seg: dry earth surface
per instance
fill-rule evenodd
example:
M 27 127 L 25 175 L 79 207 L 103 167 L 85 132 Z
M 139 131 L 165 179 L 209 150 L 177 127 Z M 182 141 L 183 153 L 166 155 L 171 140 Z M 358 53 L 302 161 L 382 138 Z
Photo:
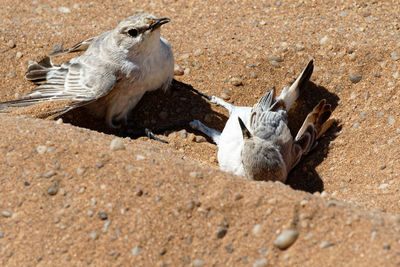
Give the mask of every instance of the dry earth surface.
M 29 60 L 38 60 L 56 46 L 69 47 L 80 41 L 113 28 L 122 19 L 133 14 L 146 12 L 171 18 L 172 22 L 163 26 L 162 35 L 172 43 L 176 62 L 184 72 L 177 79 L 205 93 L 220 96 L 239 105 L 253 105 L 270 87 L 279 90 L 292 82 L 311 57 L 316 67 L 309 86 L 292 117 L 292 129 L 296 128 L 309 109 L 323 97 L 334 106 L 333 116 L 339 121 L 320 141 L 318 147 L 289 174 L 288 184 L 250 181 L 219 171 L 216 159 L 217 147 L 184 125 L 190 120 L 199 119 L 216 128 L 222 129 L 227 115 L 225 110 L 182 88 L 173 88 L 169 93 L 157 92 L 146 95 L 135 110 L 134 120 L 155 130 L 177 125 L 177 131 L 164 133 L 168 144 L 143 139 L 118 138 L 100 124 L 77 111 L 62 118 L 65 123 L 34 118 L 39 110 L 31 110 L 26 117 L 9 114 L 0 115 L 0 266 L 269 266 L 301 265 L 306 266 L 352 266 L 356 265 L 387 266 L 400 265 L 400 115 L 400 5 L 398 1 L 183 1 L 22 1 L 0 0 L 0 97 L 2 101 L 16 99 L 35 87 L 23 78 Z M 288 228 L 299 232 L 297 240 L 285 251 L 274 246 L 274 240 Z M 125 149 L 111 151 L 110 144 L 116 137 Z

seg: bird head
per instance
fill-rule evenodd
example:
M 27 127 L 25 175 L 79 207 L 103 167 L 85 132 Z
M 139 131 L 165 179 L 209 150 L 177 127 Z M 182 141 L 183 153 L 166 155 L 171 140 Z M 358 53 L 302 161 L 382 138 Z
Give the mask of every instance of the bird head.
M 131 50 L 140 50 L 141 46 L 145 49 L 150 49 L 155 46 L 159 44 L 160 40 L 160 27 L 164 24 L 169 22 L 171 20 L 168 18 L 156 18 L 155 16 L 148 14 L 138 14 L 140 15 L 131 16 L 120 22 L 115 31 L 117 42 L 120 47 L 124 49 Z
M 285 182 L 287 174 L 286 165 L 281 156 L 279 149 L 274 144 L 267 140 L 252 135 L 239 116 L 238 120 L 242 131 L 244 143 L 241 153 L 241 158 L 245 173 L 248 179 L 260 181 L 277 181 Z

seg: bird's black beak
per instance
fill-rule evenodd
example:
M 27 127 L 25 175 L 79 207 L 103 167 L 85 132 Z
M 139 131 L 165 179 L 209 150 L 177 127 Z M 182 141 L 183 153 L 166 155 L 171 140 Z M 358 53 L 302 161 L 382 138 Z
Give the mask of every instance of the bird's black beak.
M 243 122 L 239 116 L 238 118 L 239 124 L 241 128 L 243 136 L 244 139 L 248 139 L 252 137 L 252 135 L 246 127 L 244 123 Z
M 165 17 L 163 18 L 155 19 L 153 23 L 150 27 L 151 31 L 152 31 L 158 28 L 162 25 L 167 23 L 170 22 L 170 19 Z

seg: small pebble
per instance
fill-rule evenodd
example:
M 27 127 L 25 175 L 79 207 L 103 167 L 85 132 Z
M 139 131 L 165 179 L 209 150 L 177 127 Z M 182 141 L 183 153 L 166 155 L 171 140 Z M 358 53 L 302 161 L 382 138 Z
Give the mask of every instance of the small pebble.
M 396 52 L 392 52 L 391 55 L 392 59 L 395 61 L 396 61 L 400 59 L 400 54 L 399 56 Z
M 223 228 L 221 229 L 216 232 L 217 238 L 221 239 L 222 238 L 227 234 L 228 229 L 227 228 Z
M 125 148 L 125 146 L 121 138 L 115 138 L 111 141 L 110 146 L 111 151 L 124 150 Z
M 176 64 L 175 63 L 174 70 L 174 75 L 179 76 L 185 75 L 184 74 L 184 72 L 183 68 Z
M 195 138 L 195 142 L 198 143 L 206 142 L 207 141 L 205 137 L 201 136 L 196 136 Z
M 266 258 L 263 258 L 259 259 L 255 260 L 255 261 L 252 266 L 253 267 L 267 267 L 268 265 L 268 260 Z
M 279 62 L 278 62 L 274 60 L 270 61 L 270 64 L 275 67 L 277 68 L 281 67 L 280 66 Z
M 352 74 L 350 74 L 349 77 L 351 82 L 355 84 L 359 82 L 360 82 L 363 77 L 362 75 Z
M 10 48 L 14 48 L 16 46 L 13 40 L 9 40 L 8 43 L 8 47 Z
M 240 78 L 234 77 L 230 79 L 230 83 L 235 86 L 239 86 L 243 85 L 242 80 Z
M 284 61 L 282 57 L 274 56 L 268 56 L 268 60 L 270 61 L 283 62 Z
M 275 240 L 273 244 L 277 247 L 282 250 L 286 249 L 292 245 L 295 242 L 298 237 L 299 233 L 297 230 L 293 229 L 289 229 L 284 231 L 275 239 Z
M 56 187 L 50 187 L 47 192 L 49 195 L 56 195 L 58 191 L 58 188 Z
M 390 117 L 389 115 L 388 120 L 389 125 L 393 126 L 395 121 L 395 120 L 391 115 Z
M 326 248 L 334 245 L 334 243 L 326 241 L 322 241 L 320 244 L 320 248 Z
M 262 233 L 262 228 L 260 224 L 258 224 L 254 226 L 252 230 L 252 233 L 257 236 L 260 235 L 261 231 Z
M 49 178 L 57 174 L 56 173 L 54 170 L 51 170 L 49 171 L 44 174 L 43 175 L 44 178 Z
M 63 13 L 71 13 L 71 10 L 69 8 L 65 7 L 59 7 L 58 10 Z
M 2 214 L 2 216 L 7 218 L 11 217 L 11 213 L 8 211 L 3 211 Z
M 205 265 L 205 262 L 199 259 L 195 259 L 193 262 L 193 267 L 201 267 Z
M 225 94 L 224 92 L 220 95 L 223 100 L 229 100 L 230 98 L 230 97 L 226 92 Z
M 132 248 L 131 252 L 133 256 L 135 256 L 139 254 L 142 249 L 141 247 L 136 247 Z
M 324 36 L 320 41 L 320 44 L 323 45 L 327 44 L 329 40 L 329 37 L 328 36 Z
M 17 52 L 16 54 L 16 58 L 19 59 L 24 55 L 20 52 Z
M 183 138 L 183 139 L 187 137 L 187 133 L 185 129 L 178 131 L 178 135 L 182 138 Z
M 98 239 L 98 233 L 96 231 L 92 231 L 90 234 L 90 235 L 93 241 L 94 240 Z
M 103 220 L 107 220 L 108 216 L 107 213 L 103 212 L 104 211 L 99 211 L 98 214 L 100 219 Z
M 41 145 L 36 148 L 36 149 L 39 154 L 42 154 L 46 152 L 47 148 L 46 146 L 42 145 Z

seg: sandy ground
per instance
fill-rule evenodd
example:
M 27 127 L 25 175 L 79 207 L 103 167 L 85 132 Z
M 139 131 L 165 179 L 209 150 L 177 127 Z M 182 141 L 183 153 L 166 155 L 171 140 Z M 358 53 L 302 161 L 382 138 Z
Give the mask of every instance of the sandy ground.
M 220 96 L 239 105 L 252 105 L 270 88 L 280 89 L 292 82 L 311 57 L 316 66 L 308 88 L 291 117 L 293 130 L 299 126 L 307 111 L 323 97 L 334 107 L 333 116 L 339 121 L 320 141 L 316 149 L 291 172 L 287 183 L 253 182 L 221 172 L 216 161 L 217 147 L 186 126 L 188 121 L 197 118 L 218 129 L 222 129 L 227 117 L 225 110 L 182 88 L 172 88 L 170 92 L 154 92 L 145 96 L 135 110 L 133 120 L 158 131 L 173 126 L 177 129 L 160 136 L 170 142 L 165 144 L 144 139 L 118 138 L 108 129 L 79 110 L 63 117 L 63 123 L 35 118 L 41 108 L 22 114 L 0 114 L 0 265 L 5 266 L 203 266 L 281 266 L 296 265 L 353 266 L 357 265 L 388 266 L 400 264 L 400 118 L 400 4 L 396 1 L 226 1 L 105 1 L 101 3 L 84 1 L 10 1 L 0 0 L 0 100 L 17 99 L 35 87 L 23 78 L 29 61 L 38 60 L 57 45 L 71 46 L 80 41 L 113 28 L 122 19 L 133 14 L 145 12 L 172 19 L 162 30 L 162 35 L 172 43 L 176 63 L 185 71 L 177 79 L 205 93 Z M 293 229 L 299 233 L 297 240 L 285 251 L 274 246 L 274 240 L 286 229 Z M 111 140 L 121 140 L 125 149 L 114 151 L 110 149 Z M 242 86 L 232 85 L 232 77 L 241 80 Z

